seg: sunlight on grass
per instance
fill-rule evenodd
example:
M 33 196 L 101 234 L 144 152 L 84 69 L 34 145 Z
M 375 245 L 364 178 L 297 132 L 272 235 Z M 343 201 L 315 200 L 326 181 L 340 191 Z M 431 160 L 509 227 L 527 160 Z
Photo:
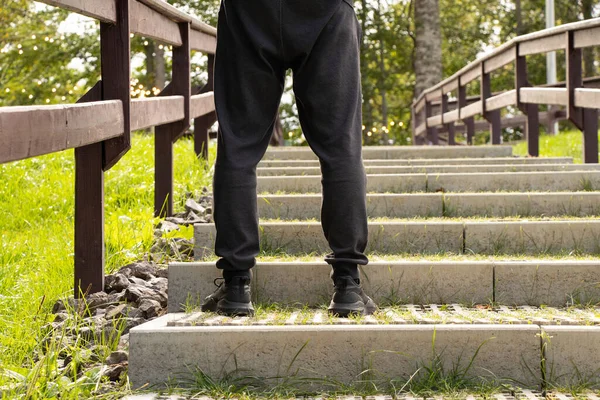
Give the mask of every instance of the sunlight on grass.
M 59 298 L 73 292 L 74 156 L 71 150 L 26 160 L 0 165 L 0 228 L 0 365 L 12 370 L 32 367 L 34 350 L 43 338 L 42 326 L 51 319 L 49 313 L 53 304 Z M 148 250 L 152 243 L 155 219 L 153 215 L 154 159 L 154 139 L 153 135 L 133 134 L 132 149 L 116 166 L 105 174 L 105 220 L 107 273 L 129 262 L 136 260 Z M 211 172 L 195 158 L 192 140 L 182 139 L 174 147 L 175 161 L 175 210 L 183 210 L 184 193 L 191 192 L 199 195 L 203 186 L 211 185 Z M 211 161 L 216 154 L 211 148 Z M 4 379 L 0 372 L 0 387 Z
M 545 135 L 540 135 L 540 157 L 572 157 L 575 163 L 582 163 L 583 161 L 582 145 L 583 141 L 583 134 L 578 131 L 566 131 L 555 136 Z M 527 156 L 527 141 L 517 143 L 513 147 L 513 154 L 517 156 Z

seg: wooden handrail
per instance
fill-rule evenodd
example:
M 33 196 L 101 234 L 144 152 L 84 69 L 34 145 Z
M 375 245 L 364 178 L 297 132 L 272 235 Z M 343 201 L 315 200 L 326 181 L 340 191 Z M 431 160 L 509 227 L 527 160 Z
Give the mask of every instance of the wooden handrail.
M 118 162 L 131 146 L 130 131 L 155 127 L 155 214 L 163 216 L 172 215 L 173 175 L 173 143 L 190 127 L 190 120 L 194 120 L 195 152 L 207 159 L 208 130 L 215 121 L 213 86 L 213 66 L 216 47 L 216 29 L 161 0 L 39 0 L 50 5 L 64 8 L 100 21 L 101 61 L 101 79 L 74 105 L 0 107 L 0 163 L 8 162 L 73 148 L 75 149 L 75 214 L 74 291 L 77 296 L 104 290 L 104 172 Z M 130 86 L 130 33 L 137 33 L 173 45 L 172 79 L 168 86 L 163 89 L 159 97 L 131 99 Z M 191 87 L 190 59 L 193 49 L 208 54 L 208 83 L 201 90 Z M 167 202 L 168 208 L 161 208 Z
M 449 131 L 448 145 L 454 143 L 455 122 L 462 119 L 467 135 L 467 141 L 471 143 L 475 130 L 480 128 L 482 124 L 476 124 L 473 118 L 479 115 L 486 120 L 491 132 L 491 144 L 499 144 L 501 140 L 501 130 L 505 123 L 501 118 L 501 108 L 515 105 L 526 117 L 524 121 L 530 156 L 539 156 L 539 105 L 567 107 L 566 117 L 585 133 L 584 158 L 586 162 L 598 162 L 598 140 L 597 136 L 600 89 L 590 89 L 598 84 L 599 78 L 584 79 L 582 68 L 582 48 L 600 44 L 600 18 L 577 22 L 517 37 L 484 56 L 469 64 L 450 77 L 425 90 L 412 104 L 413 126 L 413 144 L 424 144 L 427 140 L 434 145 L 438 143 L 440 128 Z M 526 55 L 551 52 L 558 50 L 566 50 L 567 81 L 559 84 L 532 86 L 528 80 Z M 499 93 L 491 93 L 491 73 L 514 62 L 515 87 Z M 466 96 L 466 86 L 478 78 L 481 92 L 479 96 Z M 456 89 L 458 100 L 449 100 L 448 95 Z
M 4 163 L 83 146 L 99 142 L 122 135 L 124 131 L 123 120 L 123 108 L 121 102 L 117 100 L 68 105 L 0 107 L 0 163 Z

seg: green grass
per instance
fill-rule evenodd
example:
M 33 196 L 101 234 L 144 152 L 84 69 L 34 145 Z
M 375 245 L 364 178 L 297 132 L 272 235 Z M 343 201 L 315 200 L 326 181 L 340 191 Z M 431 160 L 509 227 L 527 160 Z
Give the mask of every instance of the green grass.
M 51 309 L 56 300 L 72 293 L 73 285 L 74 151 L 58 153 L 12 163 L 0 165 L 0 303 L 0 398 L 12 398 L 28 394 L 34 398 L 51 397 L 58 387 L 62 398 L 79 398 L 88 396 L 99 374 L 89 377 L 90 384 L 69 384 L 66 380 L 73 380 L 56 369 L 56 351 L 64 351 L 57 337 L 49 339 L 43 326 L 52 320 Z M 105 174 L 106 250 L 106 267 L 107 273 L 142 256 L 152 244 L 155 220 L 153 216 L 154 149 L 152 135 L 133 134 L 131 151 L 112 169 Z M 184 209 L 181 203 L 186 192 L 200 193 L 202 187 L 210 184 L 211 174 L 194 156 L 192 140 L 184 139 L 175 144 L 175 189 L 176 209 Z M 26 377 L 13 392 L 3 392 L 2 386 L 17 383 L 22 375 Z M 55 351 L 46 351 L 40 346 L 44 339 L 54 343 Z M 66 351 L 81 351 L 80 344 L 71 344 Z
M 555 136 L 545 135 L 540 135 L 540 157 L 572 157 L 575 163 L 583 163 L 582 151 L 583 135 L 580 131 L 566 131 Z M 513 146 L 513 154 L 520 156 L 527 156 L 527 142 L 523 141 L 518 143 Z

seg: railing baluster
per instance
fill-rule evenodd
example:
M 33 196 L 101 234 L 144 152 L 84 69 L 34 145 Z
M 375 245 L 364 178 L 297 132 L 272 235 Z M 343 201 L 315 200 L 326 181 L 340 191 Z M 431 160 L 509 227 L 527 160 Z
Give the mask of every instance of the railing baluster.
M 482 115 L 490 124 L 490 130 L 491 142 L 493 145 L 497 145 L 501 144 L 502 135 L 501 118 L 501 111 L 497 110 L 487 111 L 486 100 L 492 96 L 491 85 L 491 74 L 485 72 L 484 64 L 482 61 L 481 66 L 480 89 L 480 100 L 482 103 Z
M 583 132 L 583 155 L 585 163 L 598 163 L 598 109 L 578 108 L 575 104 L 575 90 L 583 87 L 583 73 L 582 64 L 583 60 L 581 48 L 575 48 L 574 43 L 574 32 L 566 32 L 567 45 L 566 50 L 566 62 L 567 64 L 566 83 L 568 94 L 567 117 L 575 126 Z
M 131 148 L 130 129 L 130 28 L 129 0 L 116 0 L 116 24 L 100 22 L 102 78 L 102 100 L 118 99 L 123 103 L 125 131 L 123 136 L 104 142 L 104 171 L 110 169 Z
M 74 294 L 77 299 L 87 293 L 99 292 L 104 289 L 105 246 L 104 241 L 104 182 L 103 159 L 103 143 L 99 142 L 75 149 L 75 205 L 74 228 Z M 100 81 L 77 102 L 84 103 L 102 100 L 102 82 Z
M 517 94 L 517 100 L 518 108 L 526 115 L 527 119 L 525 127 L 526 136 L 528 144 L 528 153 L 530 156 L 537 157 L 539 156 L 539 106 L 536 104 L 525 104 L 521 102 L 521 96 L 520 89 L 522 88 L 531 86 L 528 79 L 527 70 L 527 65 L 526 56 L 519 56 L 519 44 L 515 48 L 516 53 L 515 66 L 515 86 Z
M 180 95 L 184 97 L 184 118 L 185 119 L 156 127 L 155 132 L 155 193 L 154 212 L 155 216 L 164 217 L 173 215 L 173 143 L 189 128 L 190 114 L 191 81 L 190 60 L 190 24 L 186 22 L 179 23 L 182 41 L 182 45 L 173 49 L 172 79 L 168 86 L 162 91 L 160 95 Z
M 444 119 L 443 115 L 449 111 L 448 106 L 448 96 L 447 92 L 442 94 L 441 104 L 442 122 L 446 128 L 448 132 L 448 145 L 456 145 L 455 134 L 455 123 L 453 122 L 448 123 L 444 123 Z
M 209 130 L 216 120 L 216 113 L 214 112 L 194 119 L 194 148 L 197 157 L 201 157 L 205 160 L 208 160 Z M 208 77 L 206 85 L 202 89 L 197 92 L 202 93 L 209 92 L 214 90 L 214 55 L 208 55 L 207 66 Z
M 458 94 L 458 99 L 459 117 L 462 113 L 462 108 L 467 106 L 467 94 L 466 87 L 467 86 L 463 85 L 461 77 L 459 77 Z M 473 116 L 468 118 L 461 119 L 465 125 L 466 133 L 467 144 L 472 145 L 475 132 L 475 125 Z

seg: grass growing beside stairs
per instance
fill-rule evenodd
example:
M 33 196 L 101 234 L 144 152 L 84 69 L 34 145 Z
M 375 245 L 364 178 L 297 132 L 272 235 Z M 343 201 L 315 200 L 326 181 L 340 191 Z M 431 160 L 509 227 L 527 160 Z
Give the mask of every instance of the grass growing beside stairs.
M 554 136 L 546 135 L 540 136 L 540 157 L 571 157 L 574 159 L 574 163 L 583 163 L 582 151 L 583 135 L 580 131 L 567 131 Z M 523 156 L 527 156 L 527 145 L 526 141 L 517 142 L 513 147 L 513 151 L 514 155 Z
M 87 397 L 96 384 L 97 377 L 91 376 L 84 382 L 73 384 L 73 379 L 57 368 L 52 352 L 65 350 L 60 348 L 44 353 L 40 347 L 47 333 L 41 328 L 51 320 L 49 313 L 56 299 L 71 294 L 73 287 L 74 151 L 66 151 L 0 166 L 0 284 L 0 398 L 11 398 L 29 394 L 30 398 L 50 398 L 60 394 L 60 399 L 75 399 Z M 119 164 L 105 174 L 106 249 L 107 273 L 142 256 L 152 244 L 154 220 L 153 216 L 154 136 L 135 134 L 132 139 L 132 149 Z M 210 184 L 211 174 L 195 158 L 192 141 L 184 139 L 175 144 L 175 199 L 183 199 L 186 192 L 200 192 L 201 188 Z M 3 386 L 19 383 L 14 391 L 3 390 Z M 69 351 L 77 352 L 77 343 Z

